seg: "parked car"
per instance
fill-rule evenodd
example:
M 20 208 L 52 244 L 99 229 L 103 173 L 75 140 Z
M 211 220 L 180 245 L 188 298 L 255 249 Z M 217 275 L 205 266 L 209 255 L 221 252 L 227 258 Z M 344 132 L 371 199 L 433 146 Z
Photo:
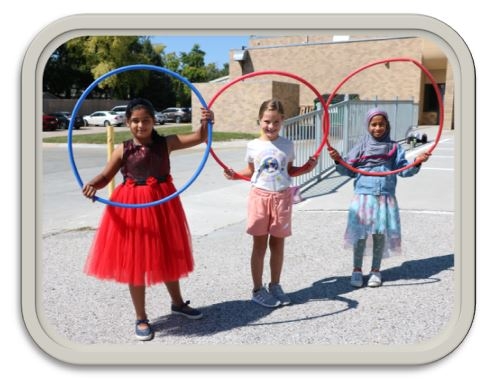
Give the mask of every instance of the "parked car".
M 112 108 L 111 111 L 113 111 L 117 113 L 123 117 L 123 121 L 124 123 L 126 119 L 125 114 L 127 107 L 127 105 L 119 105 Z M 165 124 L 165 120 L 164 116 L 161 112 L 155 111 L 155 115 L 156 123 L 161 125 Z
M 53 116 L 45 114 L 43 114 L 42 129 L 44 131 L 55 131 L 58 127 L 59 123 L 57 118 Z
M 71 113 L 66 111 L 61 111 L 59 112 L 55 112 L 48 114 L 57 118 L 59 123 L 58 127 L 62 129 L 68 129 L 71 119 Z M 74 129 L 78 129 L 85 124 L 82 117 L 78 115 L 75 119 L 73 127 Z
M 170 107 L 161 111 L 165 118 L 166 123 L 167 122 L 173 122 L 178 123 L 191 122 L 191 112 L 190 108 L 182 107 Z
M 164 116 L 161 112 L 155 111 L 155 117 L 156 123 L 161 125 L 165 124 L 166 120 Z
M 96 111 L 89 115 L 83 116 L 84 124 L 86 126 L 92 125 L 97 126 L 107 126 L 111 125 L 116 126 L 122 126 L 124 122 L 124 118 L 120 115 L 114 111 Z
M 125 114 L 127 107 L 127 105 L 119 105 L 112 108 L 111 111 L 113 111 L 120 115 L 125 119 Z

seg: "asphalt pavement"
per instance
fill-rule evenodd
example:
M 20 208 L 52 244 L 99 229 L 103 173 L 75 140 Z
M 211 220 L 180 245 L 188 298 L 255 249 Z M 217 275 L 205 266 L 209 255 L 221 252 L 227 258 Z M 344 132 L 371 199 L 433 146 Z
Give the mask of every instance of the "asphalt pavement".
M 352 181 L 333 173 L 302 193 L 303 201 L 293 206 L 293 235 L 286 240 L 285 257 L 281 284 L 294 303 L 290 306 L 269 310 L 250 301 L 252 285 L 250 271 L 251 237 L 245 233 L 246 204 L 249 185 L 246 181 L 227 181 L 215 160 L 209 160 L 196 182 L 181 195 L 193 236 L 195 271 L 181 282 L 183 297 L 203 312 L 203 320 L 191 320 L 170 313 L 170 300 L 165 288 L 160 285 L 147 288 L 147 312 L 156 332 L 153 342 L 140 343 L 134 337 L 134 313 L 127 286 L 86 276 L 82 271 L 104 204 L 90 202 L 82 197 L 67 162 L 65 148 L 57 145 L 43 145 L 43 176 L 42 245 L 39 316 L 47 335 L 73 355 L 82 362 L 93 350 L 100 354 L 89 362 L 124 362 L 181 363 L 184 359 L 184 350 L 205 353 L 196 363 L 262 363 L 266 362 L 339 363 L 354 362 L 345 356 L 356 353 L 361 363 L 367 363 L 366 354 L 371 363 L 387 363 L 400 353 L 416 353 L 417 357 L 406 362 L 430 362 L 421 353 L 441 341 L 457 317 L 455 273 L 455 231 L 454 132 L 445 130 L 431 158 L 415 177 L 398 179 L 397 197 L 399 202 L 402 227 L 402 255 L 383 259 L 383 287 L 354 289 L 348 282 L 352 267 L 352 252 L 342 246 L 348 207 L 353 192 Z M 104 156 L 102 147 L 75 146 L 83 177 L 93 176 L 102 165 L 95 157 Z M 174 181 L 181 185 L 188 177 L 188 162 L 197 162 L 201 149 L 182 152 L 172 157 Z M 235 169 L 243 165 L 245 141 L 216 146 L 216 152 L 226 158 Z M 274 354 L 294 350 L 298 357 L 284 356 L 274 359 Z M 263 278 L 269 283 L 268 254 Z M 370 265 L 370 257 L 365 257 L 365 275 Z M 426 130 L 431 141 L 436 131 Z M 167 356 L 155 357 L 157 349 Z M 428 144 L 416 148 L 420 150 L 428 148 Z

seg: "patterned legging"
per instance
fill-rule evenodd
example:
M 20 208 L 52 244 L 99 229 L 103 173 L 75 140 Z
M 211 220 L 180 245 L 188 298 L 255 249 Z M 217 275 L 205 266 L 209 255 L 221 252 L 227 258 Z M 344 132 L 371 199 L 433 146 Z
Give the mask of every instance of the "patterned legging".
M 380 269 L 380 267 L 384 251 L 385 239 L 384 234 L 373 234 L 373 250 L 372 265 L 372 269 Z M 353 249 L 353 264 L 355 268 L 362 268 L 363 262 L 364 251 L 365 251 L 366 238 L 364 239 L 360 239 L 354 244 Z

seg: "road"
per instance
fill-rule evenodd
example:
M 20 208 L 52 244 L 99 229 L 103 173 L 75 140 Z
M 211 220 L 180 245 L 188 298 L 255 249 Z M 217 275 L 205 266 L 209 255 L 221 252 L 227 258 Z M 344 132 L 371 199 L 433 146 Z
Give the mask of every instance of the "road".
M 92 203 L 82 196 L 69 160 L 68 151 L 66 144 L 45 144 L 43 152 L 43 234 L 52 233 L 67 229 L 74 229 L 97 226 L 104 204 L 98 202 Z M 186 205 L 190 205 L 189 212 L 193 233 L 204 234 L 226 224 L 242 220 L 245 216 L 244 204 L 247 192 L 247 183 L 243 181 L 227 181 L 222 175 L 222 169 L 213 158 L 209 157 L 202 172 L 193 184 L 182 192 L 181 198 Z M 406 179 L 398 179 L 398 190 L 400 207 L 405 210 L 454 211 L 454 143 L 450 133 L 446 132 L 436 147 L 435 153 L 429 161 L 423 165 L 421 173 L 415 177 L 415 187 Z M 307 191 L 302 195 L 309 200 L 296 208 L 322 208 L 319 195 L 327 195 L 333 199 L 335 209 L 347 208 L 351 191 L 351 182 L 334 174 Z M 106 147 L 95 145 L 74 145 L 73 150 L 76 167 L 83 182 L 88 181 L 102 169 L 106 161 Z M 205 152 L 203 146 L 172 153 L 172 174 L 177 188 L 183 187 L 191 178 Z M 223 162 L 235 168 L 244 168 L 245 141 L 225 143 L 214 143 L 212 147 Z M 107 193 L 103 189 L 98 195 L 107 199 Z M 340 191 L 328 192 L 332 188 L 340 186 Z M 419 146 L 416 152 L 424 150 L 429 146 Z M 98 131 L 102 127 L 91 127 L 89 131 Z M 411 158 L 415 155 L 415 151 L 407 153 Z M 85 129 L 74 133 L 87 133 Z M 432 183 L 437 185 L 434 193 Z M 118 174 L 116 181 L 121 180 Z

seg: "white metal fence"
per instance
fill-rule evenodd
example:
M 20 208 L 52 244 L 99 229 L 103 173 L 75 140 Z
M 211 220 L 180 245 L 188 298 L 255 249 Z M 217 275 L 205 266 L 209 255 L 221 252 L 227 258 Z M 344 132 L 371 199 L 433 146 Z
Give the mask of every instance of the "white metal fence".
M 366 131 L 365 118 L 369 109 L 376 107 L 385 110 L 388 114 L 391 125 L 391 139 L 398 141 L 405 140 L 408 132 L 412 126 L 416 126 L 418 119 L 418 105 L 412 101 L 405 101 L 397 100 L 389 101 L 373 100 L 369 101 L 351 100 L 347 100 L 329 106 L 330 127 L 327 141 L 343 155 L 353 146 Z M 323 133 L 323 110 L 317 110 L 285 120 L 282 135 L 294 141 L 296 158 L 295 165 L 299 166 L 304 164 L 317 150 L 324 140 Z M 334 163 L 328 155 L 326 145 L 321 152 L 317 167 L 311 172 L 294 178 L 294 185 L 303 188 L 317 182 L 328 174 L 334 167 Z

